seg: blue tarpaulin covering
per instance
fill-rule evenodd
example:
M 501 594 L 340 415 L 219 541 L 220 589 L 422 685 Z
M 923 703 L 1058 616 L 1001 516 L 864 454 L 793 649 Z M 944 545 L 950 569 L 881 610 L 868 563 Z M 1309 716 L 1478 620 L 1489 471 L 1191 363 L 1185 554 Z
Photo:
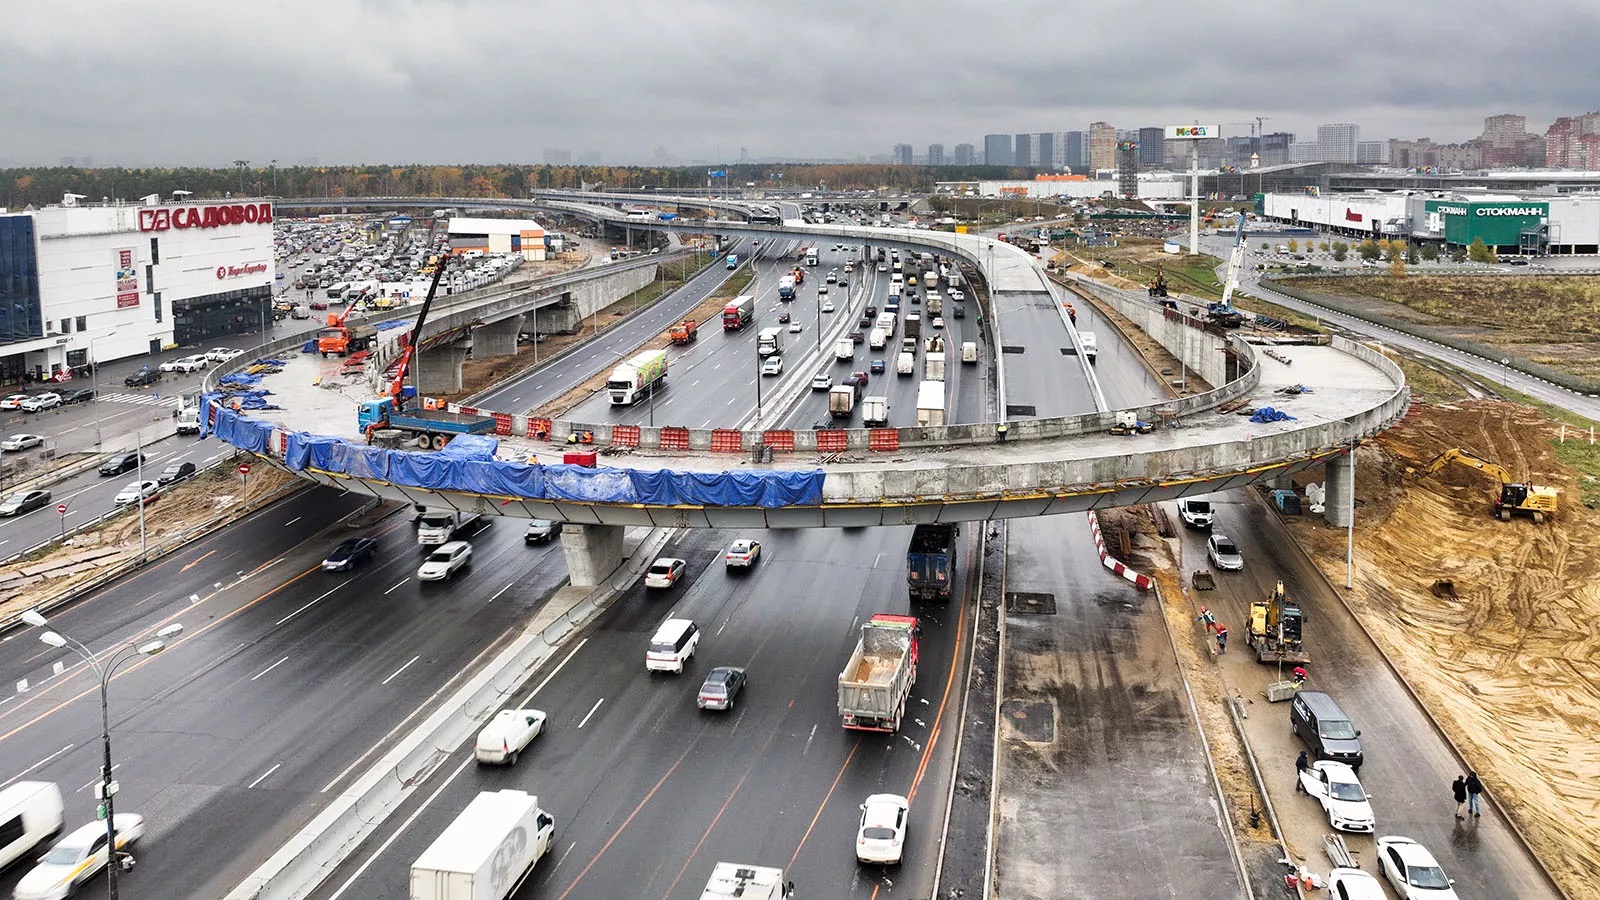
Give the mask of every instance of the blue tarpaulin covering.
M 1251 423 L 1266 423 L 1282 421 L 1297 421 L 1296 417 L 1270 407 L 1260 407 L 1250 418 Z
M 261 375 L 246 373 L 235 373 L 226 375 L 219 379 L 219 384 L 246 387 L 252 387 L 261 381 Z
M 441 452 L 390 450 L 366 446 L 336 437 L 296 432 L 289 434 L 284 462 L 293 471 L 310 469 L 357 478 L 375 479 L 406 487 L 529 499 L 653 505 L 768 508 L 821 504 L 825 471 L 800 472 L 678 472 L 513 463 L 493 459 L 500 442 L 492 436 L 459 435 Z M 265 455 L 274 426 L 254 420 L 226 406 L 234 397 L 212 393 L 202 397 L 202 438 L 212 432 L 209 410 L 215 404 L 215 434 L 228 444 Z
M 318 352 L 316 339 L 311 339 L 302 345 L 300 353 L 313 353 Z
M 376 323 L 376 330 L 380 332 L 397 328 L 408 328 L 412 327 L 414 323 L 409 320 L 402 320 L 398 321 L 384 321 Z

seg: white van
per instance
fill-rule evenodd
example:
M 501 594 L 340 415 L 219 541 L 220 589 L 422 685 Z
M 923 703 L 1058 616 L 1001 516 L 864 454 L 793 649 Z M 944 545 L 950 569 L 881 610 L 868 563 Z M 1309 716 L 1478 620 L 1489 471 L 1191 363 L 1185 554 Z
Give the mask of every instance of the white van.
M 1097 356 L 1097 340 L 1094 332 L 1082 331 L 1079 335 L 1083 348 L 1083 353 L 1090 363 L 1094 363 Z
M 498 712 L 479 733 L 475 741 L 474 756 L 478 763 L 514 765 L 520 754 L 532 740 L 540 735 L 547 717 L 545 712 L 535 709 L 509 709 Z
M 968 341 L 961 344 L 961 360 L 963 364 L 976 364 L 978 361 L 978 350 L 976 342 Z
M 59 835 L 64 825 L 62 796 L 57 785 L 50 782 L 21 781 L 0 790 L 0 869 L 25 856 L 41 844 Z
M 692 657 L 697 647 L 700 631 L 691 619 L 669 618 L 660 626 L 650 642 L 646 656 L 646 671 L 665 671 L 681 675 L 688 659 Z

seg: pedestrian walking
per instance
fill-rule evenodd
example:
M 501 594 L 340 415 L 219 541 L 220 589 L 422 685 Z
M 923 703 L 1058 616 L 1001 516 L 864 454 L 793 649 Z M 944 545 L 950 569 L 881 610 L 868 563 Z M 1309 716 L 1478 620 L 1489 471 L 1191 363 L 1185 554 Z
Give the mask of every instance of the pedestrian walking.
M 1225 655 L 1228 636 L 1228 630 L 1225 624 L 1218 623 L 1216 630 L 1216 637 L 1218 649 L 1218 655 Z
M 1297 792 L 1306 793 L 1301 776 L 1310 770 L 1310 763 L 1307 750 L 1301 750 L 1296 761 L 1296 771 L 1295 788 Z
M 1199 616 L 1197 616 L 1197 621 L 1204 622 L 1208 631 L 1216 631 L 1217 621 L 1215 615 L 1205 606 L 1201 606 Z
M 1465 779 L 1465 787 L 1467 794 L 1467 804 L 1468 812 L 1475 818 L 1481 818 L 1480 799 L 1483 790 L 1483 786 L 1475 771 L 1469 771 Z
M 1465 776 L 1458 776 L 1452 784 L 1452 793 L 1456 804 L 1455 819 L 1459 821 L 1464 820 L 1464 813 L 1468 797 Z

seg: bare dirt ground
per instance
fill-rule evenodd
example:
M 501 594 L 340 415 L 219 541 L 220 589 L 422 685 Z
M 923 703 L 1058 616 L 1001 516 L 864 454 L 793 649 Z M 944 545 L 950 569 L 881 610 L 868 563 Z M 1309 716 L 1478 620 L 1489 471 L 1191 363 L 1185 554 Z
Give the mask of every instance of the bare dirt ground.
M 1561 464 L 1555 448 L 1560 426 L 1525 406 L 1490 400 L 1467 400 L 1423 407 L 1357 453 L 1356 590 L 1345 593 L 1347 602 L 1529 840 L 1534 851 L 1573 898 L 1600 898 L 1600 714 L 1600 543 L 1595 540 L 1600 514 L 1575 502 L 1583 475 Z M 1444 449 L 1461 446 L 1562 491 L 1563 506 L 1555 521 L 1540 525 L 1523 518 L 1504 524 L 1488 514 L 1497 483 L 1486 474 L 1455 465 L 1427 478 L 1413 474 Z M 1308 519 L 1290 520 L 1294 531 L 1334 584 L 1344 579 L 1344 533 Z M 1453 581 L 1455 597 L 1434 592 L 1435 580 Z
M 1484 343 L 1582 377 L 1600 379 L 1600 277 L 1574 276 L 1463 276 L 1351 277 L 1296 279 L 1293 284 L 1340 298 L 1372 312 L 1434 328 L 1444 333 Z

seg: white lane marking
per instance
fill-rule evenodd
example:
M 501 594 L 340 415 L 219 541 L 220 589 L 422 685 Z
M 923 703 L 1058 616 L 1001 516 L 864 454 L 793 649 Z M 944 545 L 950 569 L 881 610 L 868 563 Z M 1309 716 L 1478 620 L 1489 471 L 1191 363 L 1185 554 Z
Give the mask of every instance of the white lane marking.
M 364 873 L 414 822 L 448 787 L 470 763 L 474 762 L 474 757 L 469 755 L 458 767 L 418 809 L 400 825 L 398 829 L 353 873 L 349 879 L 330 896 L 328 900 L 338 900 Z
M 603 703 L 605 698 L 600 698 L 586 715 L 577 727 L 580 729 L 584 726 Z
M 576 846 L 576 842 L 573 842 L 561 855 L 554 867 L 559 867 L 562 863 Z
M 817 732 L 818 726 L 814 724 L 812 728 L 802 752 L 802 757 L 806 756 L 813 742 Z
M 97 778 L 83 785 L 74 791 L 74 793 L 81 793 L 82 791 L 99 783 L 101 779 Z M 118 763 L 112 766 L 112 772 L 121 767 L 122 763 Z
M 420 658 L 420 655 L 414 657 L 385 679 L 379 684 L 386 685 L 391 681 L 402 673 Z
M 298 615 L 306 609 L 329 596 L 350 582 L 347 580 L 320 596 L 302 606 L 276 622 L 275 626 L 283 624 Z
M 735 397 L 730 397 L 727 401 L 725 405 L 732 405 L 739 398 Z
M 298 516 L 284 523 L 284 527 L 287 527 L 297 522 L 303 517 Z
M 572 650 L 534 689 L 518 706 L 519 709 L 525 707 L 576 654 L 587 642 L 587 638 L 583 638 Z
M 289 657 L 285 656 L 250 679 L 252 682 L 267 674 L 288 659 Z
M 508 583 L 508 584 L 497 592 L 490 598 L 489 602 L 492 602 L 512 587 L 515 583 Z
M 76 745 L 69 744 L 42 759 L 21 772 L 4 782 L 0 782 L 0 788 L 4 787 L 35 770 L 45 765 L 55 758 L 63 754 L 72 749 Z
M 407 577 L 390 588 L 383 593 L 386 595 L 403 585 L 408 581 L 409 581 L 409 577 Z
M 280 768 L 282 763 L 276 764 L 250 784 L 246 789 L 252 789 Z

